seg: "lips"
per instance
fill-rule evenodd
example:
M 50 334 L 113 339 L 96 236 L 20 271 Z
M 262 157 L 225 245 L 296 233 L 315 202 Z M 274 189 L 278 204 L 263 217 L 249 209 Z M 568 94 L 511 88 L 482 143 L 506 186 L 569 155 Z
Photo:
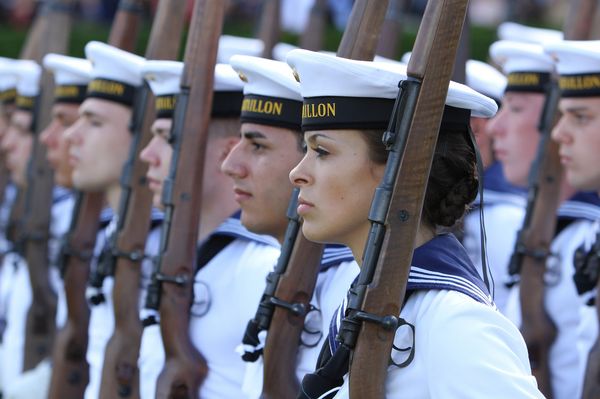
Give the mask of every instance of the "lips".
M 157 192 L 162 189 L 161 188 L 162 185 L 160 180 L 153 178 L 148 176 L 147 179 L 148 186 L 150 190 L 154 192 Z
M 297 211 L 300 216 L 302 216 L 306 214 L 311 211 L 314 207 L 314 204 L 300 197 L 299 196 L 298 202 Z
M 250 192 L 243 190 L 239 188 L 234 188 L 234 197 L 236 201 L 236 202 L 241 203 L 251 198 L 253 196 Z

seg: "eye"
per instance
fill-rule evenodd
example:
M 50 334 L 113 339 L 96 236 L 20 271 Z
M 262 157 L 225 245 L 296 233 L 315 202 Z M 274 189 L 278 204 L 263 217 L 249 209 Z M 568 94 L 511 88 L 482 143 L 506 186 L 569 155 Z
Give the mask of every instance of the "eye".
M 262 144 L 255 141 L 253 141 L 249 144 L 251 145 L 253 150 L 255 151 L 259 151 L 265 149 L 266 147 Z
M 575 115 L 574 113 L 574 118 L 576 122 L 577 123 L 581 125 L 586 124 L 590 119 L 589 115 L 581 114 L 576 113 Z
M 313 151 L 318 155 L 315 157 L 320 158 L 322 158 L 328 155 L 330 155 L 330 152 L 326 150 L 322 147 L 318 145 L 316 145 L 310 147 L 311 151 Z
M 103 123 L 100 121 L 96 119 L 90 119 L 90 125 L 94 127 L 102 127 Z

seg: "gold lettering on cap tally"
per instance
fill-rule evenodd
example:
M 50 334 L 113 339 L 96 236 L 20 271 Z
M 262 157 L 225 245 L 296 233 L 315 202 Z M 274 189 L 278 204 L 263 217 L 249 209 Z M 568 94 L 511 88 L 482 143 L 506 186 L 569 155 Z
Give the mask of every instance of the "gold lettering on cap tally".
M 564 76 L 560 77 L 559 81 L 559 85 L 562 90 L 581 90 L 600 89 L 600 75 L 583 75 L 581 76 Z
M 302 109 L 302 118 L 308 119 L 312 118 L 335 117 L 336 115 L 336 103 L 327 102 L 329 103 L 307 104 L 303 104 Z
M 275 101 L 258 99 L 248 98 L 250 99 L 244 99 L 242 103 L 242 112 L 251 112 L 260 114 L 275 115 L 280 116 L 282 113 L 283 103 Z
M 125 91 L 124 85 L 119 83 L 101 80 L 94 80 L 88 84 L 88 90 L 112 95 L 120 96 L 124 95 Z
M 176 100 L 175 96 L 166 96 L 164 97 L 160 97 L 156 98 L 155 102 L 155 106 L 156 110 L 160 111 L 163 110 L 171 110 L 175 109 L 175 106 Z
M 535 73 L 512 73 L 508 75 L 508 86 L 540 86 L 540 75 Z
M 33 109 L 34 105 L 34 97 L 32 97 L 18 96 L 16 100 L 16 105 L 21 108 Z
M 78 97 L 79 95 L 79 90 L 77 86 L 57 86 L 55 89 L 55 97 Z
M 16 89 L 10 89 L 8 90 L 7 90 L 0 92 L 0 101 L 4 101 L 11 100 L 15 99 L 17 95 Z

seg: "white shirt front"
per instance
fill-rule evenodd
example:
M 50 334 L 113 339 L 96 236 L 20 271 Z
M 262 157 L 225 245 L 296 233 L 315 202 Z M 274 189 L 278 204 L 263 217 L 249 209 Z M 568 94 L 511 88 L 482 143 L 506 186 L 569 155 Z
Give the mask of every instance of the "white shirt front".
M 243 398 L 242 386 L 245 364 L 235 349 L 241 343 L 248 321 L 253 318 L 266 284 L 266 276 L 273 269 L 279 255 L 279 248 L 243 239 L 235 239 L 208 262 L 196 275 L 194 283 L 194 302 L 190 324 L 190 335 L 195 346 L 207 361 L 209 372 L 199 391 L 199 397 L 203 399 L 232 399 Z
M 407 398 L 473 399 L 490 398 L 544 398 L 537 388 L 535 379 L 531 375 L 526 347 L 522 338 L 515 326 L 498 311 L 456 291 L 438 290 L 428 290 L 412 293 L 399 315 L 415 327 L 415 358 L 406 368 L 388 367 L 386 381 L 385 395 L 386 399 Z M 413 345 L 412 333 L 409 328 L 403 327 L 397 331 L 394 345 L 401 348 Z M 347 374 L 344 383 L 334 398 L 349 398 Z M 407 353 L 392 353 L 395 361 L 404 361 Z

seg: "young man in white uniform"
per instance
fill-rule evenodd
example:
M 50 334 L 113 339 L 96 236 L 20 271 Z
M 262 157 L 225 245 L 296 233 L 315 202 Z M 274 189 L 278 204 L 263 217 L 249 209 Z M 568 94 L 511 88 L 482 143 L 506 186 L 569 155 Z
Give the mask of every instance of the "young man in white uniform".
M 12 253 L 5 258 L 6 272 L 13 271 L 12 278 L 7 276 L 9 287 L 7 308 L 9 313 L 6 339 L 7 349 L 4 356 L 3 379 L 6 383 L 2 389 L 6 398 L 24 398 L 39 395 L 44 396 L 48 389 L 50 373 L 49 358 L 43 361 L 31 370 L 23 373 L 24 328 L 26 315 L 32 299 L 27 265 L 19 253 Z M 12 178 L 21 189 L 27 190 L 26 168 L 34 145 L 43 145 L 43 135 L 49 127 L 43 130 L 39 138 L 42 143 L 33 143 L 36 138 L 27 126 L 31 126 L 34 111 L 30 107 L 38 100 L 39 78 L 42 69 L 35 63 L 19 61 L 14 64 L 20 70 L 22 82 L 26 87 L 21 89 L 21 99 L 16 99 L 21 105 L 15 113 L 15 124 L 7 133 L 3 140 L 3 149 L 7 152 Z M 68 181 L 55 179 L 56 185 L 54 189 L 51 213 L 49 248 L 50 265 L 48 277 L 59 298 L 56 317 L 58 329 L 65 321 L 63 290 L 56 263 L 60 239 L 70 224 L 73 201 Z M 53 112 L 72 100 L 55 92 L 55 102 L 52 107 Z M 57 89 L 71 80 L 62 76 Z M 76 80 L 86 79 L 84 72 L 84 77 L 69 77 Z
M 221 167 L 233 180 L 235 197 L 242 210 L 241 223 L 252 232 L 273 235 L 281 244 L 287 225 L 286 212 L 293 187 L 287 175 L 302 157 L 302 138 L 300 130 L 301 116 L 301 97 L 298 83 L 286 63 L 254 57 L 237 55 L 231 58 L 231 64 L 245 83 L 241 117 L 241 140 L 231 152 Z M 311 303 L 320 312 L 310 312 L 306 319 L 305 329 L 315 334 L 302 336 L 304 343 L 299 346 L 296 374 L 299 382 L 305 373 L 313 369 L 319 354 L 319 349 L 327 333 L 330 318 L 345 294 L 346 289 L 358 273 L 358 269 L 349 250 L 339 246 L 330 246 L 325 249 Z M 260 343 L 256 348 L 245 347 L 245 357 L 255 361 L 248 363 L 244 391 L 247 397 L 258 398 L 262 390 L 263 368 Z M 269 111 L 269 106 L 260 107 L 255 104 L 268 104 L 269 101 L 278 112 Z M 256 337 L 264 343 L 265 336 Z M 258 301 L 254 306 L 254 314 L 258 305 Z
M 550 350 L 550 368 L 553 393 L 555 398 L 570 398 L 580 396 L 584 359 L 572 348 L 577 339 L 580 322 L 579 313 L 571 311 L 580 302 L 571 276 L 574 271 L 572 260 L 580 230 L 584 229 L 600 215 L 600 202 L 596 194 L 578 193 L 566 181 L 561 187 L 561 205 L 558 211 L 557 230 L 550 249 L 553 255 L 546 260 L 546 277 L 545 308 L 557 328 L 557 336 Z M 537 129 L 545 97 L 545 86 L 554 70 L 554 63 L 551 57 L 545 54 L 542 45 L 507 41 L 493 43 L 490 51 L 492 58 L 501 65 L 508 77 L 508 84 L 499 114 L 491 121 L 489 131 L 493 138 L 496 154 L 502 164 L 507 180 L 516 186 L 527 187 L 527 178 L 539 144 L 540 135 Z M 505 313 L 516 325 L 521 325 L 521 315 L 519 297 L 519 283 L 512 287 L 507 302 Z M 518 275 L 514 275 L 513 282 L 518 282 Z

